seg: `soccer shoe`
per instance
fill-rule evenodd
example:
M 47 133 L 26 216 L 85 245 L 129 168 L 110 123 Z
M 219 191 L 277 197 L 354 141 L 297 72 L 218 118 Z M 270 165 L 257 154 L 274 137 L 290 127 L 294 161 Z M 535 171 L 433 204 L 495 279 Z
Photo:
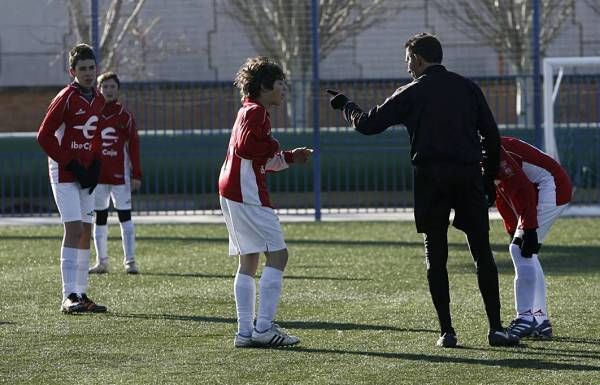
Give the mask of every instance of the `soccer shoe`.
M 75 293 L 71 293 L 65 299 L 62 303 L 61 307 L 61 311 L 66 314 L 80 312 L 84 312 L 85 310 L 84 306 L 79 297 Z
M 254 329 L 252 335 L 252 339 L 253 343 L 257 346 L 270 347 L 277 347 L 292 346 L 300 342 L 299 338 L 295 336 L 289 335 L 276 324 L 272 324 L 272 328 L 261 333 Z
M 537 325 L 535 319 L 528 321 L 522 318 L 515 318 L 508 326 L 507 330 L 510 334 L 520 337 L 518 338 L 523 338 L 531 336 L 534 334 Z
M 234 340 L 234 347 L 239 348 L 251 347 L 254 346 L 251 336 L 243 336 L 237 333 L 236 334 Z
M 92 274 L 101 274 L 108 273 L 109 269 L 108 262 L 99 262 L 91 268 L 89 269 L 89 273 Z
M 447 332 L 442 335 L 441 335 L 437 341 L 436 345 L 440 347 L 449 348 L 453 348 L 457 346 L 457 337 L 455 333 L 449 332 Z
M 488 339 L 489 345 L 494 346 L 514 346 L 518 345 L 520 341 L 520 337 L 510 334 L 505 328 L 500 330 L 490 330 L 488 334 Z
M 89 298 L 87 296 L 84 292 L 82 295 L 81 293 L 81 300 L 82 306 L 86 309 L 82 311 L 96 313 L 103 313 L 107 311 L 107 307 L 106 306 L 97 304 Z
M 552 339 L 553 335 L 552 326 L 549 320 L 545 320 L 538 324 L 537 324 L 534 332 L 532 335 L 533 338 L 540 339 L 548 340 Z
M 138 274 L 139 272 L 135 262 L 133 261 L 132 261 L 125 264 L 125 272 L 128 274 Z

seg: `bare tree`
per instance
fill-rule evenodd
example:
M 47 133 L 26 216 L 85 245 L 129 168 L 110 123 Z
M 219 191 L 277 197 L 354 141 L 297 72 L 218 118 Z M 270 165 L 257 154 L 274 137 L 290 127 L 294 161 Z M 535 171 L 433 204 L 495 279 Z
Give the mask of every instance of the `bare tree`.
M 312 44 L 311 21 L 311 0 L 286 1 L 282 0 L 226 0 L 226 12 L 246 29 L 254 47 L 259 53 L 279 58 L 288 78 L 292 79 L 294 90 L 294 106 L 288 105 L 288 112 L 292 116 L 296 116 L 295 122 L 296 126 L 306 126 L 306 115 L 300 113 L 294 114 L 289 110 L 300 111 L 310 93 L 310 83 L 306 81 L 312 68 L 311 51 Z M 406 7 L 404 2 L 389 0 L 319 0 L 319 18 L 320 60 L 324 59 L 345 40 L 356 36 L 374 24 L 379 23 L 396 14 Z
M 103 70 L 122 70 L 135 78 L 144 77 L 147 73 L 144 60 L 138 60 L 145 57 L 147 51 L 159 43 L 153 40 L 150 32 L 161 18 L 157 17 L 148 22 L 141 22 L 139 15 L 146 0 L 112 0 L 105 12 L 101 12 L 101 33 L 99 47 L 101 61 L 100 66 Z M 91 24 L 89 14 L 89 0 L 67 0 L 67 7 L 77 41 L 89 42 L 91 38 L 90 32 Z M 127 47 L 127 55 L 117 53 L 125 51 L 123 47 Z M 125 12 L 123 8 L 125 2 L 126 8 L 131 11 Z
M 526 100 L 527 90 L 532 88 L 527 80 L 532 71 L 532 42 L 533 12 L 532 1 L 524 0 L 433 0 L 436 7 L 445 18 L 451 22 L 453 27 L 474 40 L 492 47 L 495 51 L 509 62 L 513 71 L 517 76 L 517 113 L 522 123 L 527 116 L 530 123 L 533 116 L 531 103 Z M 574 12 L 574 0 L 540 0 L 540 51 L 543 56 L 546 49 L 557 35 L 563 24 Z
M 600 0 L 585 0 L 585 2 L 595 13 L 600 14 Z

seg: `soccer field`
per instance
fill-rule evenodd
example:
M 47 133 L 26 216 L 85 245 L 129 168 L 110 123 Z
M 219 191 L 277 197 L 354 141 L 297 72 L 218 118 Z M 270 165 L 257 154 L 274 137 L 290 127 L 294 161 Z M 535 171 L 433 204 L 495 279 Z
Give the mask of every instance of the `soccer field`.
M 224 225 L 138 225 L 138 260 L 142 275 L 126 276 L 120 265 L 122 253 L 118 226 L 110 226 L 111 274 L 90 277 L 90 297 L 110 308 L 107 314 L 63 315 L 60 311 L 59 249 L 62 233 L 60 226 L 0 227 L 0 383 L 21 384 L 478 384 L 600 384 L 600 331 L 599 320 L 600 266 L 600 219 L 562 218 L 555 224 L 540 257 L 548 280 L 549 310 L 556 337 L 551 341 L 525 340 L 520 348 L 491 348 L 486 341 L 487 325 L 472 263 L 462 233 L 451 229 L 449 270 L 454 321 L 461 349 L 443 349 L 435 347 L 438 326 L 426 283 L 422 239 L 411 222 L 385 222 L 303 223 L 283 224 L 290 256 L 277 323 L 303 340 L 299 346 L 285 349 L 234 349 L 233 341 L 236 325 L 232 288 L 236 259 L 227 257 L 227 233 Z M 504 321 L 507 325 L 513 315 L 512 264 L 507 251 L 508 239 L 499 221 L 492 221 L 492 243 L 499 269 Z

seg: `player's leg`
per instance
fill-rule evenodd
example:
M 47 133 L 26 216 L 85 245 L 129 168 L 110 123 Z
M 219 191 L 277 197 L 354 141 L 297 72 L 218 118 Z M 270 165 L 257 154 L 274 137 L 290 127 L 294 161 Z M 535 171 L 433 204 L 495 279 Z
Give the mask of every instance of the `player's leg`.
M 239 256 L 239 264 L 234 281 L 234 295 L 235 299 L 238 324 L 238 330 L 233 344 L 237 347 L 242 347 L 251 346 L 252 342 L 252 333 L 254 326 L 256 295 L 255 275 L 257 270 L 259 259 L 259 253 L 252 253 Z
M 89 269 L 89 273 L 97 274 L 109 272 L 108 241 L 108 222 L 110 191 L 111 186 L 106 184 L 99 184 L 94 191 L 95 201 L 94 205 L 96 216 L 94 228 L 94 242 L 96 253 L 96 263 L 93 267 Z
M 540 262 L 539 251 L 554 222 L 558 219 L 567 206 L 566 204 L 559 206 L 554 205 L 552 199 L 549 204 L 538 203 L 538 239 L 539 243 L 538 253 L 534 254 L 532 257 L 536 266 L 536 285 L 534 290 L 533 309 L 533 313 L 537 326 L 536 325 L 535 337 L 550 339 L 553 335 L 552 327 L 548 315 L 547 303 L 546 282 L 544 272 Z
M 64 227 L 64 232 L 60 254 L 60 266 L 63 296 L 62 301 L 61 310 L 66 313 L 82 311 L 83 307 L 77 292 L 77 274 L 78 252 L 81 235 L 83 231 L 79 201 L 78 190 L 80 186 L 76 183 L 52 183 L 51 185 L 56 204 Z
M 232 201 L 220 196 L 220 203 L 224 219 L 228 230 L 229 240 L 229 256 L 239 255 L 239 264 L 236 273 L 233 286 L 238 324 L 238 329 L 234 339 L 234 347 L 247 347 L 252 346 L 252 332 L 254 327 L 253 323 L 255 315 L 256 291 L 255 277 L 259 260 L 259 253 L 264 247 L 264 242 L 255 240 L 259 237 L 254 232 L 254 225 L 250 220 L 252 216 L 246 213 L 247 207 L 241 203 Z
M 135 227 L 131 217 L 131 211 L 132 207 L 131 202 L 131 187 L 129 183 L 121 185 L 113 186 L 111 194 L 114 206 L 117 210 L 120 225 L 122 244 L 124 254 L 124 258 L 123 262 L 126 272 L 130 274 L 138 274 L 138 268 L 135 259 Z
M 456 346 L 457 340 L 455 331 L 452 325 L 450 310 L 450 305 L 449 282 L 447 268 L 448 251 L 447 230 L 447 226 L 440 227 L 436 230 L 430 229 L 424 234 L 425 256 L 427 271 L 427 277 L 430 294 L 437 314 L 440 327 L 440 338 L 437 343 L 438 346 L 447 347 L 452 347 Z
M 91 240 L 92 223 L 94 219 L 94 207 L 95 201 L 94 194 L 89 194 L 89 189 L 79 189 L 79 200 L 80 204 L 83 230 L 80 237 L 79 243 L 77 267 L 77 286 L 85 311 L 97 313 L 107 312 L 106 306 L 97 304 L 87 296 L 88 282 L 88 275 Z
M 521 253 L 522 238 L 522 231 L 517 231 L 514 238 L 509 247 L 509 251 L 514 267 L 515 274 L 514 281 L 514 291 L 516 316 L 509 326 L 509 330 L 514 334 L 522 338 L 530 336 L 535 330 L 536 323 L 533 316 L 533 307 L 536 283 L 537 279 L 537 267 L 533 257 L 523 257 Z

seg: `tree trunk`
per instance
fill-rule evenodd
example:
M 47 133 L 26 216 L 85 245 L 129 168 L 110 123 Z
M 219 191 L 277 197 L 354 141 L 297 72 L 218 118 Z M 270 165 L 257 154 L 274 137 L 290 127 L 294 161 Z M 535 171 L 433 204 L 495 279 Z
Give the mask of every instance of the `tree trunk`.
M 534 97 L 533 80 L 530 76 L 517 76 L 516 81 L 516 106 L 517 122 L 520 127 L 529 129 L 530 128 L 534 128 L 534 106 L 533 102 Z

